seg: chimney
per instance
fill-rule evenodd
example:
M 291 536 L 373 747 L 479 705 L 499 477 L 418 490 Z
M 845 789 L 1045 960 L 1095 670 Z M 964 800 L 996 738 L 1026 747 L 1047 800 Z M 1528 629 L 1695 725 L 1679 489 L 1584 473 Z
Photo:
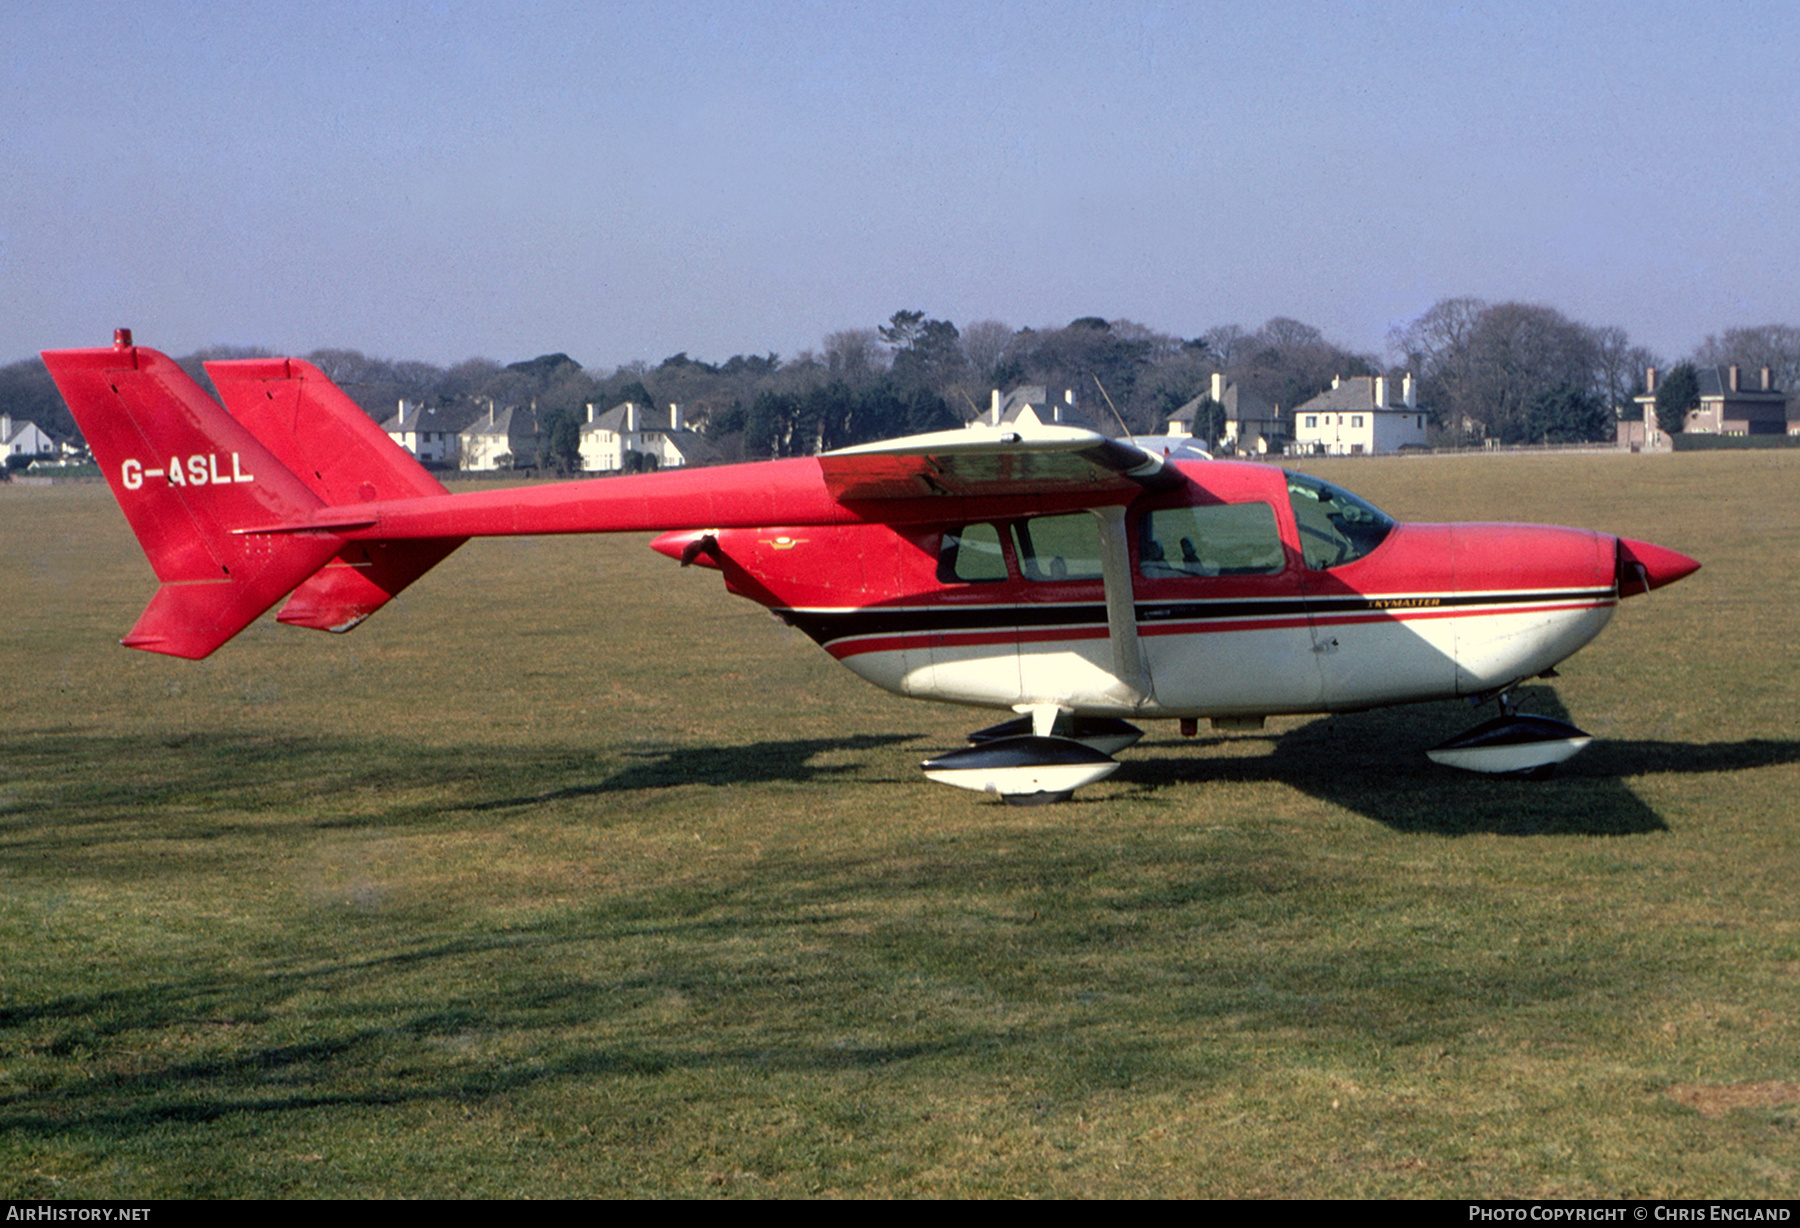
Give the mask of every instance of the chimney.
M 682 411 L 678 403 L 670 402 L 670 430 L 675 431 L 681 431 L 683 427 Z
M 637 404 L 633 401 L 626 401 L 626 410 L 624 426 L 626 433 L 635 433 L 638 429 Z
M 1729 366 L 1729 389 L 1732 393 L 1736 393 L 1740 391 L 1740 369 L 1739 365 L 1734 363 Z
M 1225 379 L 1222 372 L 1214 372 L 1211 376 L 1211 390 L 1210 395 L 1212 400 L 1223 405 L 1225 397 Z
M 1373 378 L 1373 409 L 1387 409 L 1387 380 L 1385 376 L 1378 375 Z
M 1414 379 L 1411 372 L 1407 372 L 1403 378 L 1403 402 L 1407 409 L 1416 409 L 1416 391 Z
M 1772 391 L 1772 375 L 1771 368 L 1765 365 L 1761 369 L 1760 374 L 1762 391 Z
M 997 427 L 1000 423 L 1002 403 L 1000 390 L 996 388 L 992 390 L 991 401 L 990 424 Z
M 1654 394 L 1657 390 L 1657 368 L 1654 366 L 1648 366 L 1646 372 L 1646 376 L 1645 385 L 1647 394 Z
M 1341 377 L 1334 374 L 1331 386 L 1334 391 L 1339 388 L 1341 381 Z

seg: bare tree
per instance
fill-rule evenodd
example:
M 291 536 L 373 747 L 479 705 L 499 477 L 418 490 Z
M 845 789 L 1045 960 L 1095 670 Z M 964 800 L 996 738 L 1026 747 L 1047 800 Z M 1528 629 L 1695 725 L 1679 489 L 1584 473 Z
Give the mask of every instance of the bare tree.
M 1249 336 L 1241 326 L 1233 324 L 1215 327 L 1206 331 L 1199 339 L 1205 343 L 1207 352 L 1222 369 L 1231 367 L 1242 359 L 1244 350 L 1248 344 Z
M 1472 353 L 1470 347 L 1476 324 L 1489 305 L 1477 298 L 1465 297 L 1441 300 L 1406 327 L 1393 330 L 1389 337 L 1390 348 L 1419 379 L 1425 402 L 1438 416 L 1442 426 L 1461 433 L 1464 418 L 1471 416 Z
M 1643 389 L 1646 369 L 1652 366 L 1662 366 L 1661 361 L 1645 347 L 1631 345 L 1625 330 L 1614 325 L 1593 330 L 1596 358 L 1593 390 L 1611 410 L 1629 412 L 1632 407 L 1631 398 Z
M 997 320 L 989 319 L 972 323 L 962 330 L 961 344 L 972 378 L 979 383 L 987 384 L 993 382 L 995 372 L 1012 348 L 1015 334 L 1011 327 Z
M 1566 388 L 1589 392 L 1598 363 L 1592 330 L 1545 306 L 1506 302 L 1482 311 L 1469 342 L 1469 380 L 1466 411 L 1487 423 L 1489 430 L 1507 442 L 1522 442 L 1532 437 L 1529 406 L 1538 395 Z
M 1736 364 L 1747 373 L 1758 372 L 1763 365 L 1770 367 L 1775 387 L 1788 391 L 1791 399 L 1800 392 L 1800 329 L 1789 326 L 1772 324 L 1753 328 L 1728 329 L 1721 335 L 1709 335 L 1694 352 L 1693 361 L 1700 366 L 1725 366 Z
M 1331 386 L 1334 377 L 1374 374 L 1376 369 L 1371 356 L 1357 355 L 1326 340 L 1317 328 L 1286 317 L 1274 317 L 1255 333 L 1242 338 L 1235 360 L 1223 368 L 1229 378 L 1273 406 L 1289 409 Z
M 1612 406 L 1634 386 L 1625 366 L 1643 354 L 1630 348 L 1622 330 L 1597 330 L 1569 319 L 1550 307 L 1512 302 L 1490 305 L 1472 297 L 1442 300 L 1414 322 L 1390 335 L 1390 344 L 1420 376 L 1424 402 L 1451 431 L 1473 430 L 1516 443 L 1541 435 L 1546 405 L 1589 407 L 1589 402 L 1566 394 L 1577 393 Z
M 843 380 L 853 386 L 859 386 L 879 376 L 886 367 L 886 352 L 876 331 L 872 329 L 849 329 L 831 333 L 823 339 L 823 365 L 831 378 Z

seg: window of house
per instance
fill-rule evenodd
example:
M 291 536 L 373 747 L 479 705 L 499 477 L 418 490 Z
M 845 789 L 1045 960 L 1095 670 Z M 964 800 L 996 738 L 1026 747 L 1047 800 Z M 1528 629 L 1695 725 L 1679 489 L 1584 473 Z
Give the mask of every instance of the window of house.
M 1030 581 L 1090 580 L 1104 578 L 1098 521 L 1086 512 L 1061 515 L 1039 517 L 1013 524 L 1012 529 L 1014 547 L 1021 573 Z
M 1361 428 L 1363 425 L 1363 415 L 1353 415 L 1351 422 L 1352 428 Z
M 939 551 L 938 578 L 941 583 L 971 583 L 1005 581 L 1008 575 L 998 528 L 992 524 L 978 523 L 945 532 Z
M 1150 511 L 1141 520 L 1139 539 L 1139 572 L 1147 578 L 1234 576 L 1274 574 L 1283 569 L 1285 557 L 1273 508 L 1263 502 L 1170 508 Z
M 1305 426 L 1308 428 L 1317 428 L 1318 424 L 1318 419 L 1317 415 L 1307 415 L 1305 419 Z

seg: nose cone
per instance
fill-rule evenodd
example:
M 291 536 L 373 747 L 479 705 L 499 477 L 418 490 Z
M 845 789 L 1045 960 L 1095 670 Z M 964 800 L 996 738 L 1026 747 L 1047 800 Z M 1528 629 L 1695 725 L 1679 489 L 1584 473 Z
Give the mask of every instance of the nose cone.
M 1649 543 L 1618 538 L 1618 583 L 1621 597 L 1636 595 L 1676 582 L 1698 570 L 1701 564 L 1681 553 Z

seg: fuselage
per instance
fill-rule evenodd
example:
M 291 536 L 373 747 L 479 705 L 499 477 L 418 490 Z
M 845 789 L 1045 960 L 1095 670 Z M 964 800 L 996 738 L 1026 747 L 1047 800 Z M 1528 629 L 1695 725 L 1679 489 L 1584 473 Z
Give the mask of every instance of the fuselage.
M 1085 715 L 1219 717 L 1339 711 L 1489 692 L 1547 670 L 1585 645 L 1606 626 L 1620 596 L 1618 539 L 1588 530 L 1518 525 L 1399 525 L 1335 487 L 1267 465 L 1199 462 L 1180 465 L 1186 483 L 1119 508 L 1081 509 L 963 506 L 953 522 L 782 525 L 665 534 L 655 545 L 666 554 L 717 567 L 732 591 L 760 602 L 805 632 L 859 676 L 896 694 L 1000 709 L 1052 703 Z M 1106 559 L 1115 548 L 1129 561 L 1124 569 Z

